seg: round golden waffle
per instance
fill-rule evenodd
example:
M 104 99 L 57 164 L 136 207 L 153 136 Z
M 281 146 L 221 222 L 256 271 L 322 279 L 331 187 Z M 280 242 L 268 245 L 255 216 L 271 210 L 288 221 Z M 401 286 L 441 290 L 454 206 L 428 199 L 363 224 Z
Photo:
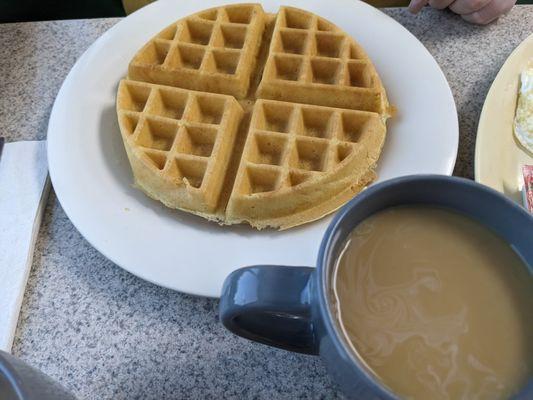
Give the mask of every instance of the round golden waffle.
M 309 12 L 291 7 L 281 7 L 277 14 L 266 14 L 259 4 L 234 4 L 206 10 L 177 21 L 162 31 L 141 48 L 129 64 L 128 77 L 120 83 L 117 95 L 117 111 L 121 132 L 137 186 L 148 195 L 170 207 L 184 210 L 223 224 L 248 223 L 257 228 L 271 227 L 285 229 L 317 219 L 337 209 L 376 178 L 374 169 L 384 141 L 389 108 L 385 91 L 374 67 L 364 51 L 353 39 L 332 23 Z

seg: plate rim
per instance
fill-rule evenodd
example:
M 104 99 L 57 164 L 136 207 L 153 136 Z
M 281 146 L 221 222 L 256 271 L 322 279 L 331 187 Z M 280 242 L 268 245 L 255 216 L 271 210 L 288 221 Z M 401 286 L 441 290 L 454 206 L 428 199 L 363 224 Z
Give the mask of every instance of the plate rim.
M 49 139 L 54 137 L 54 126 L 58 121 L 59 103 L 64 95 L 74 83 L 72 77 L 84 66 L 84 62 L 95 50 L 100 42 L 104 41 L 117 30 L 128 18 L 132 19 L 157 7 L 164 7 L 164 3 L 169 3 L 173 0 L 162 0 L 152 3 L 124 18 L 108 29 L 93 42 L 78 58 L 66 76 L 55 98 L 48 122 L 47 131 L 47 153 L 50 177 L 54 186 L 56 196 L 69 220 L 89 244 L 109 260 L 126 271 L 140 278 L 156 285 L 188 294 L 209 297 L 218 297 L 220 294 L 212 294 L 212 290 L 206 289 L 177 287 L 160 280 L 154 279 L 152 275 L 143 271 L 134 271 L 118 261 L 116 254 L 107 248 L 103 249 L 98 241 L 94 240 L 94 235 L 86 230 L 71 207 L 62 200 L 63 186 L 59 185 L 60 191 L 56 190 L 57 184 L 60 180 L 56 174 L 54 151 L 50 145 Z M 449 83 L 440 66 L 424 44 L 406 28 L 393 18 L 379 10 L 361 1 L 356 0 L 359 7 L 367 8 L 385 18 L 413 40 L 416 44 L 420 46 L 427 55 L 429 60 L 433 63 L 446 86 L 449 97 L 451 109 L 453 109 L 453 143 L 450 142 L 450 153 L 453 146 L 453 155 L 448 157 L 445 163 L 443 175 L 452 175 L 458 155 L 459 137 L 459 124 L 456 103 Z M 259 0 L 258 3 L 264 4 Z

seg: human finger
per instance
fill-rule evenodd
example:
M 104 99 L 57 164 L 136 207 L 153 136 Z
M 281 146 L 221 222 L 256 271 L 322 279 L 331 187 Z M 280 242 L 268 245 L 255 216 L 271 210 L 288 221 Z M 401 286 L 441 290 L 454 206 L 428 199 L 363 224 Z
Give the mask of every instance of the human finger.
M 428 0 L 411 0 L 410 5 L 409 3 L 408 9 L 411 13 L 416 14 L 421 11 L 422 8 L 424 7 L 428 4 Z
M 483 25 L 488 24 L 507 12 L 513 7 L 517 0 L 492 0 L 492 1 L 479 10 L 469 14 L 462 15 L 462 18 L 469 22 Z
M 494 0 L 455 0 L 449 7 L 454 13 L 462 15 L 466 14 L 470 14 L 481 9 Z
M 439 9 L 444 9 L 451 5 L 452 4 L 454 0 L 429 0 L 429 4 L 432 8 Z

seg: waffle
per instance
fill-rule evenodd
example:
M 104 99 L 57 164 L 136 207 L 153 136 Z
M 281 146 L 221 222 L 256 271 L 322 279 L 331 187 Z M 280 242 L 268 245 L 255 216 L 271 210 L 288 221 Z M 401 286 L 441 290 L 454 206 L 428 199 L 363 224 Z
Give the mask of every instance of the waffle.
M 258 97 L 272 99 L 385 113 L 388 106 L 384 90 L 378 75 L 363 49 L 351 38 L 331 23 L 309 12 L 289 7 L 281 7 L 276 20 L 268 57 L 258 93 Z
M 204 93 L 135 81 L 123 80 L 119 85 L 117 101 L 119 124 L 125 146 L 137 185 L 141 189 L 149 196 L 162 202 L 169 207 L 183 209 L 210 218 L 214 218 L 225 176 L 232 153 L 239 121 L 243 113 L 242 108 L 232 96 L 208 93 Z
M 129 66 L 128 74 L 131 79 L 209 92 L 228 94 L 243 99 L 248 91 L 251 74 L 255 66 L 257 54 L 265 25 L 265 15 L 260 5 L 235 5 L 207 10 L 178 21 L 165 29 L 143 47 L 136 55 Z
M 173 23 L 149 41 L 130 61 L 127 78 L 120 83 L 117 96 L 117 110 L 120 129 L 137 186 L 149 196 L 172 208 L 178 208 L 224 224 L 247 223 L 259 229 L 270 227 L 285 229 L 318 219 L 340 207 L 376 178 L 375 167 L 384 142 L 389 109 L 386 94 L 378 75 L 364 50 L 338 27 L 319 16 L 292 7 L 281 7 L 277 14 L 266 14 L 259 4 L 235 4 L 202 11 Z
M 283 102 L 271 100 L 258 100 L 254 107 L 250 127 L 238 172 L 226 212 L 226 218 L 229 223 L 247 222 L 256 227 L 275 226 L 284 229 L 317 219 L 345 203 L 376 177 L 373 168 L 378 158 L 385 136 L 385 127 L 379 114 L 368 112 Z

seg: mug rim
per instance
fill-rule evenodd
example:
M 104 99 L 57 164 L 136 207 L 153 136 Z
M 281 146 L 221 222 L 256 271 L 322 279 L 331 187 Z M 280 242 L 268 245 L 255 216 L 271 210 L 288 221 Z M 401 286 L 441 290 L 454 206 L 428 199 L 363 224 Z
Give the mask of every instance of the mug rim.
M 371 369 L 362 362 L 345 343 L 346 339 L 338 328 L 330 306 L 331 302 L 328 295 L 328 259 L 329 251 L 337 242 L 339 238 L 335 235 L 340 226 L 358 204 L 379 192 L 402 184 L 416 182 L 440 182 L 468 187 L 475 190 L 480 194 L 484 193 L 498 198 L 504 207 L 512 207 L 526 218 L 533 218 L 528 211 L 496 190 L 466 178 L 445 175 L 431 174 L 416 174 L 390 179 L 369 187 L 345 205 L 334 217 L 324 234 L 320 245 L 317 260 L 317 279 L 318 301 L 321 318 L 328 335 L 339 354 L 349 359 L 352 363 L 363 376 L 366 384 L 371 386 L 387 399 L 392 400 L 399 400 L 398 395 L 391 391 Z

